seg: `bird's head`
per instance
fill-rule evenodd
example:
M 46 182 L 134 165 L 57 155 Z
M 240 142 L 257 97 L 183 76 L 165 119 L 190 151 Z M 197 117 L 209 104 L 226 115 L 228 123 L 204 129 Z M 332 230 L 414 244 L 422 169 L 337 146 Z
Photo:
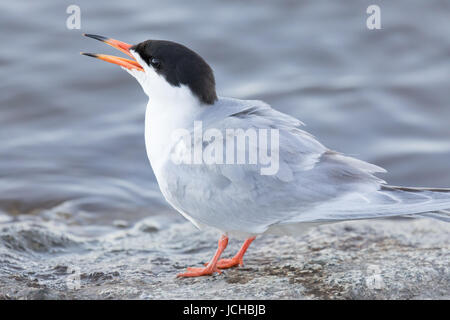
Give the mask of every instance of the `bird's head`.
M 131 59 L 102 54 L 82 53 L 82 54 L 100 59 L 120 66 L 130 73 L 141 85 L 144 91 L 151 98 L 172 99 L 177 96 L 183 96 L 186 92 L 196 99 L 202 104 L 213 104 L 217 99 L 213 71 L 203 58 L 193 51 L 182 45 L 174 42 L 161 40 L 149 40 L 133 45 L 128 44 L 117 40 L 101 36 L 88 34 L 83 35 L 106 43 L 128 55 Z

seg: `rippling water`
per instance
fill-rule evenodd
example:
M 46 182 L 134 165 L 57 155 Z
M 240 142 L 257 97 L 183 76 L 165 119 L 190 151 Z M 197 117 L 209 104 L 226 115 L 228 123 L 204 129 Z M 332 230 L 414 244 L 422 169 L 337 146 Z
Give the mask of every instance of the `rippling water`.
M 0 13 L 2 48 L 0 52 L 0 222 L 11 224 L 30 219 L 38 223 L 49 221 L 63 230 L 79 236 L 93 236 L 131 225 L 142 218 L 170 211 L 160 194 L 144 150 L 144 116 L 146 97 L 134 79 L 117 67 L 81 56 L 78 51 L 116 53 L 112 48 L 81 36 L 82 32 L 106 35 L 132 44 L 148 39 L 167 39 L 183 43 L 201 54 L 214 68 L 219 95 L 248 99 L 263 99 L 277 109 L 297 117 L 307 124 L 307 129 L 327 146 L 385 167 L 390 173 L 383 178 L 396 185 L 450 187 L 450 4 L 447 0 L 387 1 L 240 1 L 151 1 L 130 0 L 123 2 L 77 0 L 81 10 L 81 30 L 69 30 L 65 27 L 67 6 L 73 1 L 2 1 Z M 375 2 L 381 7 L 382 30 L 371 31 L 366 28 L 366 7 Z

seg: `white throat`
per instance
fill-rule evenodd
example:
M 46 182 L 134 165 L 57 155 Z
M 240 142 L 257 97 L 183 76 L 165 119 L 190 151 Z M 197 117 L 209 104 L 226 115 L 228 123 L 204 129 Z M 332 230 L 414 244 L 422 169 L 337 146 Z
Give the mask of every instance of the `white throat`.
M 180 129 L 190 129 L 193 125 L 195 118 L 205 107 L 200 104 L 197 98 L 193 96 L 189 88 L 182 86 L 168 92 L 156 94 L 155 99 L 150 95 L 145 116 L 145 140 L 148 157 L 156 174 L 161 163 L 165 161 L 168 156 L 173 143 L 172 138 L 174 131 Z
M 142 67 L 144 67 L 145 72 L 134 70 L 124 69 L 129 73 L 136 78 L 149 98 L 146 111 L 145 120 L 145 140 L 147 153 L 153 169 L 156 175 L 160 165 L 167 157 L 170 151 L 172 139 L 172 131 L 179 129 L 187 129 L 191 128 L 197 115 L 206 108 L 186 85 L 174 86 L 167 82 L 165 78 L 156 72 L 143 61 L 137 53 L 130 51 Z

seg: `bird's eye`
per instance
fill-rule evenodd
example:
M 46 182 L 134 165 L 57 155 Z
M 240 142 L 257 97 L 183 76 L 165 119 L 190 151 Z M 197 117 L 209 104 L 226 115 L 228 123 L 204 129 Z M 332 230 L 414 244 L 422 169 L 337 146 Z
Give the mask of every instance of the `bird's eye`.
M 154 58 L 154 56 L 151 60 L 151 65 L 157 68 L 161 67 L 160 66 L 160 60 L 158 58 Z

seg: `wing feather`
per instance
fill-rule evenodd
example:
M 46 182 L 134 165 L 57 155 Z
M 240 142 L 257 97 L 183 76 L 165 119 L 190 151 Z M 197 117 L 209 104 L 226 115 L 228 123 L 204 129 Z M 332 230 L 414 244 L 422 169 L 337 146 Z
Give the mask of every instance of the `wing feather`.
M 279 169 L 276 175 L 260 175 L 261 164 L 233 164 L 167 165 L 166 172 L 167 181 L 173 193 L 168 200 L 177 208 L 200 223 L 213 226 L 226 231 L 238 231 L 252 233 L 261 233 L 273 226 L 303 222 L 338 221 L 342 220 L 373 218 L 416 213 L 450 208 L 450 194 L 441 195 L 429 191 L 418 193 L 384 187 L 385 182 L 373 174 L 386 172 L 383 168 L 328 149 L 302 128 L 302 122 L 290 116 L 277 111 L 261 101 L 245 101 L 221 98 L 218 104 L 204 112 L 201 116 L 205 130 L 212 127 L 223 132 L 227 129 L 278 129 L 280 142 L 279 153 Z

